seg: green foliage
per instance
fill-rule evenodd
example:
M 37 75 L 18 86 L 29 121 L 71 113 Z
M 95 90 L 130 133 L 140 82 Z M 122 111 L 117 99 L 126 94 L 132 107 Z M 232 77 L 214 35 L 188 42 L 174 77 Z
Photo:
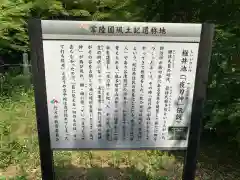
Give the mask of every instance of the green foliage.
M 26 24 L 25 19 L 29 17 L 29 14 L 32 6 L 32 2 L 26 3 L 22 0 L 15 1 L 7 0 L 1 0 L 0 3 L 0 53 L 4 52 L 8 52 L 8 53 L 16 51 L 27 51 L 28 43 L 28 37 L 25 30 Z
M 90 17 L 92 15 L 86 10 L 73 9 L 68 12 L 73 16 L 88 17 Z
M 128 20 L 132 17 L 132 13 L 128 9 L 131 3 L 131 0 L 102 0 L 98 1 L 94 0 L 80 0 L 76 1 L 56 0 L 1 0 L 0 3 L 0 55 L 5 54 L 24 52 L 29 50 L 29 44 L 27 30 L 27 20 L 32 17 L 38 17 L 44 19 L 52 19 L 61 18 L 76 17 L 83 20 Z
M 211 63 L 209 81 L 209 85 L 207 99 L 207 103 L 205 107 L 206 111 L 205 118 L 206 116 L 206 127 L 216 127 L 219 132 L 226 136 L 229 136 L 229 140 L 236 140 L 240 143 L 240 139 L 237 135 L 240 131 L 240 97 L 239 93 L 240 89 L 240 71 L 239 67 L 240 59 L 239 53 L 240 51 L 239 47 L 240 34 L 234 33 L 233 30 L 236 27 L 231 28 L 228 26 L 217 26 L 212 58 Z

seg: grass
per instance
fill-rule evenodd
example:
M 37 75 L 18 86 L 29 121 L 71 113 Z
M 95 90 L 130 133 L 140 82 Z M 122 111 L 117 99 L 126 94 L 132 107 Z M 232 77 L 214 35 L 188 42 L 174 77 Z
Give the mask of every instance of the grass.
M 180 156 L 174 156 L 167 153 L 154 150 L 152 151 L 54 151 L 54 162 L 56 174 L 56 178 L 60 180 L 68 179 L 104 180 L 176 180 L 181 179 L 182 167 L 183 162 Z M 40 163 L 38 151 L 37 131 L 36 126 L 34 100 L 32 90 L 26 91 L 20 89 L 13 92 L 10 97 L 0 96 L 0 170 L 0 180 L 8 179 L 17 180 L 36 180 L 41 179 Z M 239 179 L 240 175 L 237 170 L 229 171 L 221 169 L 221 172 L 218 171 L 219 166 L 213 166 L 220 161 L 208 163 L 209 158 L 202 150 L 200 159 L 204 160 L 198 163 L 197 180 L 219 180 L 224 179 L 235 180 Z

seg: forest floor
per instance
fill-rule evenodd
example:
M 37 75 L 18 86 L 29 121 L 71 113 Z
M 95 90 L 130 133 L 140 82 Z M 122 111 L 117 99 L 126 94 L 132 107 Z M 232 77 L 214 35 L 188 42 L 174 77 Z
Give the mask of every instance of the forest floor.
M 57 179 L 62 180 L 66 179 L 108 180 L 156 180 L 177 180 L 181 178 L 183 163 L 183 152 L 167 153 L 154 150 L 152 151 L 58 151 L 54 152 L 54 162 Z M 24 93 L 20 92 L 9 98 L 1 98 L 0 109 L 0 180 L 8 179 L 19 180 L 27 180 L 25 179 L 35 180 L 40 179 L 40 163 L 38 151 L 38 147 L 33 92 Z M 196 179 L 208 180 L 235 180 L 240 179 L 240 159 L 236 154 L 237 150 L 230 150 L 226 144 L 222 143 L 215 144 L 211 142 L 203 141 L 201 144 L 200 154 Z

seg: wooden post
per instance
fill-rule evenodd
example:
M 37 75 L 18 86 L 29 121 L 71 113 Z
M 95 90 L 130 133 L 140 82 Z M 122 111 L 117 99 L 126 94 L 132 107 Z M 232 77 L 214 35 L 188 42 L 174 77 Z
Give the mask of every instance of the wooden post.
M 28 54 L 27 53 L 23 53 L 23 72 L 24 76 L 28 76 L 30 74 L 29 65 L 28 58 Z

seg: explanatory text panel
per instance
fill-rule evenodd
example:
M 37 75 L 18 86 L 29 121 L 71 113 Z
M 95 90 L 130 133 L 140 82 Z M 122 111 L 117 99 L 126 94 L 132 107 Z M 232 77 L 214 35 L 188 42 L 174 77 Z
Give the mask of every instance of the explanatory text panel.
M 195 78 L 199 43 L 171 42 L 134 42 L 98 41 L 44 40 L 43 44 L 47 97 L 48 103 L 49 123 L 51 139 L 51 145 L 53 149 L 116 149 L 141 148 L 178 149 L 187 147 Z

